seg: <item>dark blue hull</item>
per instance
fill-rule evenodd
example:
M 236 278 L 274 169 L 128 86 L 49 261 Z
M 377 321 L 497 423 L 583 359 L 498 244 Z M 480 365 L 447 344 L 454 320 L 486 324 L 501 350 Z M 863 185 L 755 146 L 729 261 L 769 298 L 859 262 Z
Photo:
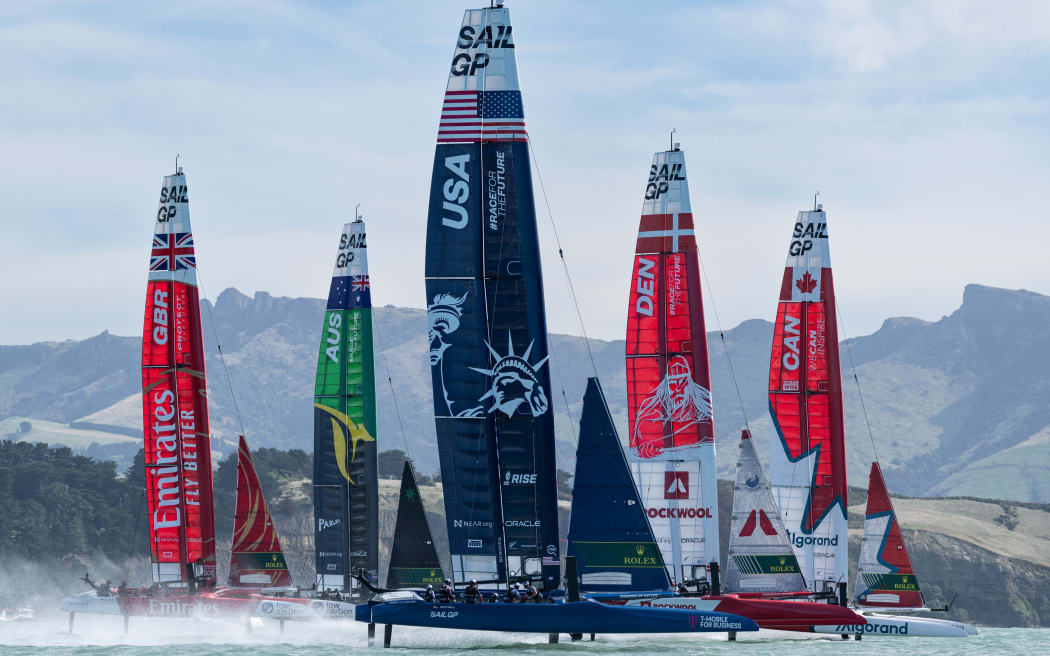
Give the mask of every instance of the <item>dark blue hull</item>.
M 613 606 L 587 600 L 577 602 L 526 604 L 492 603 L 480 604 L 452 603 L 445 604 L 410 600 L 357 605 L 355 617 L 357 621 L 401 625 L 468 630 L 549 633 L 599 633 L 603 634 L 680 633 L 740 631 L 758 631 L 758 626 L 751 620 L 740 616 L 718 612 L 638 607 Z

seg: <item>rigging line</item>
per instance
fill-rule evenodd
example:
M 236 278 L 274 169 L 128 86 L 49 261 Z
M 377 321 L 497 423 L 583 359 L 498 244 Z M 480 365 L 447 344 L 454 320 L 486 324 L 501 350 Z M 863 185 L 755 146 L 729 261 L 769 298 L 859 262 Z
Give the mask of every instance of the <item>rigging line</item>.
M 746 429 L 750 435 L 750 428 L 748 419 L 735 371 L 724 334 L 713 292 L 713 286 L 707 271 L 699 248 L 697 248 L 697 254 L 702 273 L 707 286 L 710 303 L 719 333 L 721 343 L 725 352 L 730 375 L 742 414 Z
M 859 383 L 859 379 L 853 357 L 850 343 L 847 337 L 845 341 L 850 362 L 851 371 L 855 383 L 867 430 L 873 450 L 873 454 L 877 463 L 881 464 L 873 434 L 862 391 Z M 839 325 L 841 328 L 840 334 L 844 336 L 846 332 L 841 312 L 836 303 L 836 313 Z
M 231 397 L 240 430 L 240 435 L 246 434 L 236 397 L 228 371 L 228 369 L 217 333 L 216 325 L 212 311 L 212 302 L 206 305 L 209 321 L 223 368 L 224 375 Z M 201 295 L 204 300 L 208 298 L 203 285 L 203 278 L 198 268 L 197 270 L 198 286 L 200 287 Z M 209 433 L 209 442 L 212 437 Z
M 142 488 L 139 501 L 134 528 L 133 539 L 129 544 L 128 554 L 124 572 L 124 578 L 125 582 L 129 578 L 131 565 L 134 554 L 134 545 L 138 542 L 139 528 L 142 523 L 142 512 L 146 505 L 145 500 L 146 488 Z
M 574 307 L 585 345 L 595 378 L 599 378 L 598 372 L 590 345 L 582 315 L 564 253 L 553 215 L 538 164 L 538 160 L 531 139 L 531 135 L 525 135 L 532 158 L 532 164 L 535 169 L 554 234 L 559 256 L 570 293 L 570 297 Z
M 380 353 L 382 357 L 389 385 L 398 422 L 405 453 L 409 460 L 412 459 L 406 436 L 395 389 L 392 382 L 392 375 L 386 355 L 385 348 L 383 343 L 381 330 L 374 330 L 378 322 L 374 320 L 377 316 L 374 312 L 375 308 L 373 308 L 373 335 L 377 337 L 380 345 Z

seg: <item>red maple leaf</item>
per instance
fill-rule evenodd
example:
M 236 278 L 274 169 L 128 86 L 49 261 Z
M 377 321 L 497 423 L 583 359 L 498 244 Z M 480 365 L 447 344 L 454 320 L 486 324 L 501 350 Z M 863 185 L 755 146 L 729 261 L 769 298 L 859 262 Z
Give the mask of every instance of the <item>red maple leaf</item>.
M 811 293 L 817 285 L 817 281 L 812 277 L 807 270 L 801 279 L 796 280 L 795 284 L 802 293 L 807 294 Z

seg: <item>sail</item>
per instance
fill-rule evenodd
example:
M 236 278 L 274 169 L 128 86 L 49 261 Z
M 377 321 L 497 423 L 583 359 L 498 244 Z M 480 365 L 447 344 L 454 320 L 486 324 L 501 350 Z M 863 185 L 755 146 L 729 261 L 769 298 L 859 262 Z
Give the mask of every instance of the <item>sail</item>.
M 358 584 L 350 577 L 361 569 L 373 581 L 378 582 L 378 490 L 375 393 L 370 286 L 367 264 L 366 228 L 362 220 L 344 224 L 340 239 L 321 333 L 314 397 L 314 492 L 316 583 L 319 589 L 334 589 L 344 592 L 356 591 Z
M 239 438 L 237 478 L 237 495 L 228 584 L 235 587 L 244 586 L 258 587 L 287 586 L 292 584 L 292 578 L 287 566 L 277 533 L 259 482 L 244 435 Z
M 841 379 L 839 363 L 835 305 L 826 214 L 819 208 L 814 212 L 800 212 L 793 228 L 780 292 L 770 360 L 769 405 L 773 428 L 770 456 L 770 478 L 774 496 L 804 576 L 814 592 L 847 581 L 847 501 Z
M 454 578 L 505 581 L 510 576 L 538 576 L 547 589 L 558 587 L 560 576 L 554 442 L 545 311 L 529 156 L 509 11 L 502 7 L 466 10 L 456 41 L 438 129 L 428 219 L 425 273 L 435 420 Z
M 204 359 L 193 235 L 191 230 L 186 179 L 181 170 L 164 178 L 151 246 L 142 345 L 143 414 L 148 524 L 154 582 L 187 582 L 206 587 L 215 585 L 216 572 L 211 457 Z
M 858 569 L 855 589 L 857 604 L 863 606 L 893 608 L 924 608 L 923 599 L 879 464 L 874 461 L 871 467 L 863 534 L 858 561 Z
M 590 377 L 584 398 L 578 445 L 568 537 L 567 554 L 576 556 L 581 577 L 581 590 L 592 592 L 669 590 L 670 585 L 663 558 L 652 531 L 598 380 Z
M 428 584 L 441 585 L 446 578 L 437 554 L 429 524 L 411 463 L 406 461 L 404 466 L 397 509 L 397 515 L 386 584 L 387 588 L 420 587 Z
M 683 151 L 676 149 L 655 154 L 646 186 L 631 279 L 626 343 L 630 463 L 654 532 L 673 579 L 679 581 L 706 578 L 706 564 L 719 561 L 715 449 L 707 347 L 696 242 Z
M 778 508 L 775 504 L 749 432 L 744 429 L 741 436 L 733 502 L 733 508 L 726 576 L 726 587 L 729 592 L 785 592 L 806 590 L 806 585 L 784 528 Z

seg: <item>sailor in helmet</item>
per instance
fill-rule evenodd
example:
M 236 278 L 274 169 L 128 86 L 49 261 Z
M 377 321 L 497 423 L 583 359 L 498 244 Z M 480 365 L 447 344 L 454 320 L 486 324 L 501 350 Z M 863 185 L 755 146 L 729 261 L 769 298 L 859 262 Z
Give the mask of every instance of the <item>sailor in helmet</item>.
M 435 596 L 432 584 L 427 584 L 424 591 L 423 596 L 424 601 L 431 602 L 435 602 Z
M 450 579 L 445 579 L 443 587 L 441 591 L 441 601 L 445 603 L 451 602 L 455 600 L 455 594 Z
M 469 582 L 464 591 L 465 601 L 469 604 L 473 604 L 478 602 L 480 598 L 480 592 L 476 580 L 471 579 Z

